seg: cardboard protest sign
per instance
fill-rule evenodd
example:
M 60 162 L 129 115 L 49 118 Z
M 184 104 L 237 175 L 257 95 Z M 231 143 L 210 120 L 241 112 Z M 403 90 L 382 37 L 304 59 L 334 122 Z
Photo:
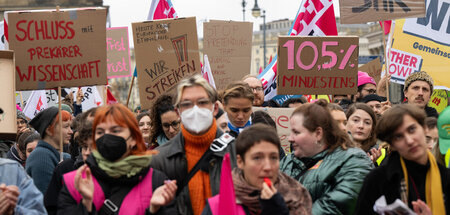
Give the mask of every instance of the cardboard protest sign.
M 334 36 L 320 37 L 291 37 L 281 36 L 278 41 L 278 75 L 277 80 L 278 94 L 356 94 L 357 90 L 358 43 L 358 37 L 338 37 Z
M 425 14 L 425 0 L 356 0 L 340 0 L 339 3 L 341 18 L 340 22 L 343 24 L 351 24 L 372 22 L 374 21 L 391 20 L 400 18 L 419 17 L 423 17 Z
M 0 109 L 2 110 L 0 114 L 0 132 L 1 136 L 5 135 L 9 135 L 16 134 L 17 130 L 17 117 L 15 99 L 15 90 L 14 59 L 14 53 L 11 51 L 0 51 L 0 77 L 1 75 L 0 84 L 0 91 L 2 94 L 0 101 Z
M 371 61 L 366 64 L 359 67 L 359 71 L 365 72 L 369 74 L 368 75 L 374 78 L 376 83 L 378 83 L 381 78 L 382 66 L 379 58 L 377 58 Z
M 139 23 L 132 23 L 138 78 L 140 99 L 142 109 L 146 109 L 150 108 L 158 96 L 176 88 L 177 83 L 185 77 L 190 76 L 201 71 L 199 56 L 198 43 L 195 16 L 190 18 L 168 19 L 152 21 L 147 21 Z
M 448 105 L 448 99 L 447 91 L 442 89 L 437 89 L 439 90 L 433 90 L 433 92 L 430 100 L 429 101 L 428 106 L 436 109 L 438 113 L 441 113 Z
M 387 71 L 392 75 L 391 82 L 402 84 L 409 74 L 415 71 L 425 71 L 434 79 L 434 89 L 443 89 L 450 90 L 450 80 L 449 76 L 450 60 L 450 25 L 449 21 L 450 17 L 450 0 L 427 0 L 427 12 L 425 17 L 421 18 L 414 18 L 403 20 L 396 20 L 393 35 L 391 40 L 390 63 L 389 67 Z
M 16 55 L 21 57 L 16 59 L 16 90 L 50 89 L 60 86 L 65 87 L 106 84 L 106 44 L 105 40 L 106 36 L 106 9 L 102 8 L 88 8 L 84 9 L 69 9 L 58 12 L 54 10 L 26 11 L 11 11 L 5 12 L 5 18 L 8 28 L 7 42 L 6 44 L 7 48 L 14 51 Z
M 277 132 L 279 136 L 281 143 L 281 145 L 285 153 L 288 154 L 290 153 L 290 144 L 288 140 L 288 138 L 290 134 L 290 117 L 295 109 L 296 108 L 269 108 L 257 107 L 253 107 L 253 112 L 260 110 L 267 112 L 275 122 L 277 126 Z
M 107 47 L 107 77 L 110 78 L 128 77 L 132 75 L 129 44 L 128 33 L 128 27 L 118 27 L 114 28 L 108 28 L 107 31 L 106 45 Z
M 203 39 L 203 53 L 207 54 L 210 62 L 212 72 L 217 89 L 224 89 L 230 83 L 234 81 L 240 80 L 246 75 L 250 74 L 253 27 L 251 22 L 219 21 L 212 21 L 210 22 L 204 22 Z

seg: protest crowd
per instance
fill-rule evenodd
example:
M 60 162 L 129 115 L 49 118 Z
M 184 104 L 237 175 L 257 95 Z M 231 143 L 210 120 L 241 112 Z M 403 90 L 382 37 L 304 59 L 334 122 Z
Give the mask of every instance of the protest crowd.
M 436 90 L 449 89 L 440 79 L 450 79 L 450 75 L 436 77 L 424 58 L 392 48 L 396 55 L 384 62 L 384 74 L 373 75 L 358 69 L 358 37 L 338 37 L 333 14 L 333 24 L 320 22 L 306 26 L 308 6 L 302 5 L 288 35 L 279 37 L 278 56 L 257 76 L 244 68 L 223 66 L 224 71 L 216 71 L 217 56 L 224 54 L 214 50 L 226 42 L 211 42 L 205 37 L 204 56 L 200 64 L 195 18 L 179 19 L 170 0 L 152 0 L 148 21 L 132 24 L 137 64 L 133 78 L 138 78 L 141 104 L 134 110 L 127 104 L 118 103 L 106 87 L 102 98 L 88 106 L 83 104 L 89 95 L 94 101 L 98 93 L 95 86 L 107 84 L 107 78 L 116 77 L 107 72 L 125 69 L 125 60 L 115 66 L 106 61 L 106 50 L 124 51 L 128 45 L 111 39 L 101 42 L 107 34 L 103 21 L 105 10 L 101 8 L 90 10 L 68 9 L 55 12 L 66 14 L 68 18 L 49 18 L 48 25 L 56 28 L 61 36 L 51 37 L 36 21 L 26 21 L 30 17 L 37 20 L 45 11 L 25 13 L 7 12 L 8 22 L 7 40 L 10 50 L 15 51 L 15 58 L 0 50 L 0 70 L 12 73 L 14 86 L 10 93 L 34 89 L 26 105 L 0 101 L 0 214 L 104 214 L 237 215 L 406 214 L 431 215 L 450 214 L 450 106 L 438 110 L 430 105 Z M 390 70 L 389 62 L 396 66 L 399 56 L 411 67 L 420 61 L 422 68 L 407 74 L 402 80 L 401 102 L 393 102 L 389 83 L 400 80 Z M 231 25 L 246 28 L 238 33 L 251 36 L 251 24 L 215 21 L 205 24 L 205 35 L 218 36 L 209 31 L 208 25 Z M 40 90 L 59 88 L 57 105 L 42 104 Z M 92 28 L 106 31 L 96 36 L 88 29 L 79 30 L 83 20 L 93 20 Z M 333 9 L 332 1 L 306 0 L 306 4 L 322 5 L 324 10 Z M 237 47 L 250 46 L 252 41 L 229 39 Z M 35 47 L 48 38 L 43 46 L 60 47 L 53 54 L 46 52 L 48 47 Z M 214 77 L 229 73 L 230 80 L 215 82 Z M 90 46 L 98 42 L 103 50 L 89 53 Z M 425 14 L 425 4 L 423 13 L 409 18 L 420 20 Z M 27 41 L 30 45 L 29 52 L 19 44 Z M 0 87 L 2 100 L 10 95 Z M 434 5 L 443 0 L 431 0 L 424 3 Z M 78 88 L 61 94 L 61 88 Z M 79 46 L 71 43 L 71 39 L 83 41 Z M 363 13 L 367 8 L 359 8 L 355 13 Z M 4 62 L 13 62 L 12 67 L 5 66 Z M 58 55 L 50 60 L 44 55 Z M 234 55 L 232 50 L 224 55 Z

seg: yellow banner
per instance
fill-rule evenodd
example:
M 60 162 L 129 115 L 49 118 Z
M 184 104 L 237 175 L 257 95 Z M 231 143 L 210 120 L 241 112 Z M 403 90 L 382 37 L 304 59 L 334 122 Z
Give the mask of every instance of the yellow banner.
M 449 4 L 450 0 L 427 0 L 427 16 L 422 18 L 415 18 L 396 20 L 394 31 L 391 42 L 391 50 L 389 56 L 389 66 L 388 71 L 392 76 L 391 81 L 396 83 L 403 84 L 405 79 L 412 73 L 419 71 L 426 71 L 434 79 L 434 89 L 443 89 L 450 90 L 450 35 L 448 23 L 450 12 L 444 13 L 445 4 Z M 443 14 L 443 17 L 438 18 L 432 14 Z

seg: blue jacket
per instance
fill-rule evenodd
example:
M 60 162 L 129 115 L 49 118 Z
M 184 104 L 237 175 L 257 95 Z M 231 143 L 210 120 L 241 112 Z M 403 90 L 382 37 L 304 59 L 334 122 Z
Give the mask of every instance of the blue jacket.
M 14 161 L 8 159 L 4 159 L 0 158 L 0 184 L 3 183 L 7 185 L 14 185 L 18 187 L 20 192 L 16 207 L 13 214 L 47 214 L 43 202 L 43 196 L 41 192 L 37 189 L 33 183 L 31 178 L 26 174 L 22 166 L 18 163 Z
M 46 193 L 49 184 L 55 168 L 60 161 L 60 155 L 58 151 L 52 146 L 48 143 L 42 140 L 41 139 L 36 147 L 27 159 L 26 166 L 26 171 L 33 179 L 34 183 L 39 190 L 44 194 Z M 64 153 L 64 159 L 70 158 L 70 154 Z

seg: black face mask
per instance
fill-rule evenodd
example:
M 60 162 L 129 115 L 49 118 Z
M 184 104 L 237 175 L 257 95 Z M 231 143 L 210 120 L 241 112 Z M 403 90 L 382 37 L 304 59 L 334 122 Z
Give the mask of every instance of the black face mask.
M 106 159 L 113 162 L 117 160 L 123 156 L 126 152 L 127 151 L 127 147 L 126 140 L 122 137 L 114 135 L 108 134 L 104 134 L 103 136 L 96 140 L 96 144 L 98 152 Z

